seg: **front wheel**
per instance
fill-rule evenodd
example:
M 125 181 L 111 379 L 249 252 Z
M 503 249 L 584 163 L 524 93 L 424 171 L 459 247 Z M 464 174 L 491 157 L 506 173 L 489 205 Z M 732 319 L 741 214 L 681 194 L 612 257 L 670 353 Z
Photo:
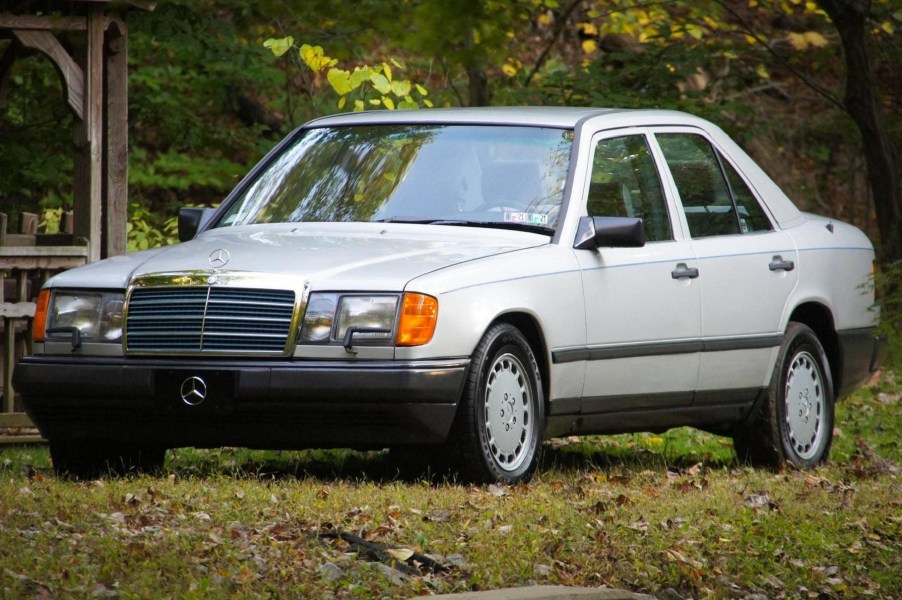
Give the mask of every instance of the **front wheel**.
M 457 457 L 457 465 L 462 472 L 474 480 L 484 482 L 517 483 L 527 481 L 535 472 L 541 455 L 545 416 L 541 377 L 533 350 L 521 332 L 511 324 L 501 323 L 490 328 L 480 342 L 474 354 L 461 404 L 449 442 Z
M 752 422 L 734 435 L 734 445 L 740 459 L 754 465 L 774 468 L 785 462 L 800 468 L 811 468 L 827 460 L 832 442 L 834 415 L 834 394 L 829 363 L 820 341 L 810 327 L 791 321 L 785 333 L 765 402 Z

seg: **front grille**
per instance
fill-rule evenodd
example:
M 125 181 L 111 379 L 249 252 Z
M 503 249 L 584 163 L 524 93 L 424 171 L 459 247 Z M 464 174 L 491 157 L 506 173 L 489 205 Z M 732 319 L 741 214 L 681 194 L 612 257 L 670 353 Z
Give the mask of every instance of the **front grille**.
M 126 324 L 126 349 L 130 352 L 139 352 L 284 353 L 294 313 L 295 293 L 289 290 L 266 290 L 223 287 L 172 287 L 168 288 L 137 288 L 132 291 L 129 301 Z

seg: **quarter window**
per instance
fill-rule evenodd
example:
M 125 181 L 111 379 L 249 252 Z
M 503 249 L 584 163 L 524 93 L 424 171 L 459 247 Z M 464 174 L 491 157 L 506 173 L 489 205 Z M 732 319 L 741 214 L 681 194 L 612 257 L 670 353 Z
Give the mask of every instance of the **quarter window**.
M 721 162 L 727 175 L 728 181 L 737 206 L 741 233 L 746 233 L 762 231 L 772 231 L 773 227 L 764 210 L 745 182 L 731 164 L 721 157 Z
M 647 241 L 652 242 L 672 239 L 672 231 L 659 177 L 645 137 L 637 135 L 600 140 L 596 145 L 587 200 L 588 216 L 613 216 L 638 217 L 643 219 Z

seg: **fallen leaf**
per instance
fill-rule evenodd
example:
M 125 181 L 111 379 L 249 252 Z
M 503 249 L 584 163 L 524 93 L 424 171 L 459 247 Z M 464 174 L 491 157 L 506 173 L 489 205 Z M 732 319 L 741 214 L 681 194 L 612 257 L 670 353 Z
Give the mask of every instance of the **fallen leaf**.
M 414 554 L 413 550 L 405 548 L 389 548 L 385 550 L 388 555 L 398 561 L 404 562 L 411 558 Z

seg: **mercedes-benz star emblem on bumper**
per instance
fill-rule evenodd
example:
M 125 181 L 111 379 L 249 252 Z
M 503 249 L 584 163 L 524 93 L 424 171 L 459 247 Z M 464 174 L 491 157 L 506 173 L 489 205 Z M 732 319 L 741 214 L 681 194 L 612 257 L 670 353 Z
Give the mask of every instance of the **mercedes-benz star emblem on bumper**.
M 192 376 L 183 381 L 180 388 L 181 399 L 189 406 L 196 406 L 202 403 L 205 399 L 207 395 L 207 385 L 200 377 Z
M 210 254 L 208 260 L 212 268 L 217 269 L 223 268 L 230 260 L 230 252 L 226 249 L 217 249 Z

